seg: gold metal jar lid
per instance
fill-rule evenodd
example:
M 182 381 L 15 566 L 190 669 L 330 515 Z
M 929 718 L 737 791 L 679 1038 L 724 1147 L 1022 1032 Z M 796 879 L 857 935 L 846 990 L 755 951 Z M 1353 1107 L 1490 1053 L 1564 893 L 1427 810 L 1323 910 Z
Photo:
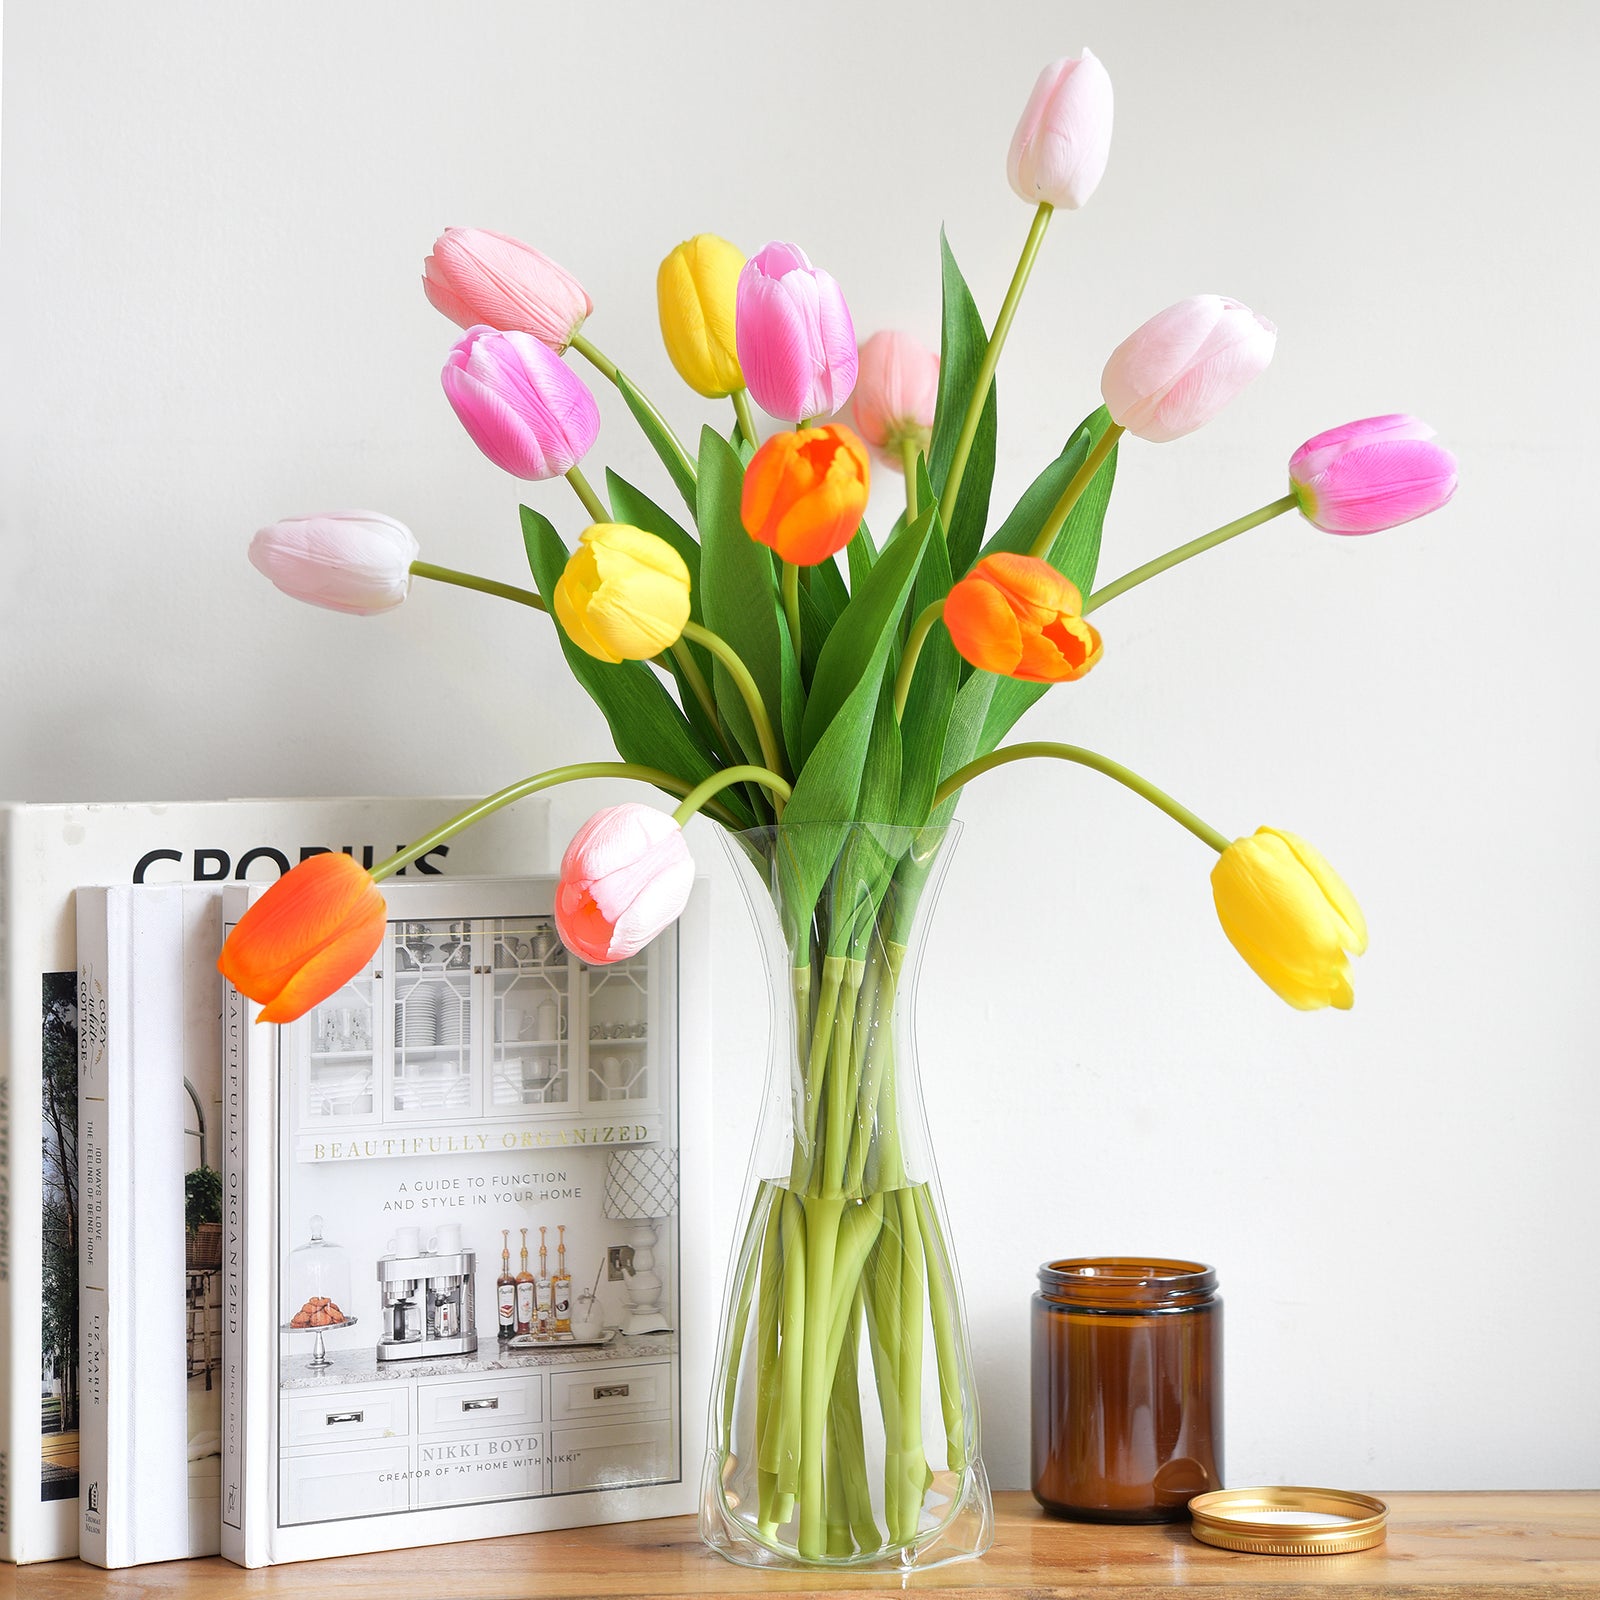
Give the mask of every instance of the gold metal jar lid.
M 1189 1503 L 1192 1536 L 1211 1545 L 1244 1552 L 1275 1556 L 1302 1555 L 1323 1556 L 1361 1551 L 1385 1541 L 1387 1505 L 1374 1497 L 1345 1491 L 1299 1485 L 1214 1491 L 1194 1497 Z

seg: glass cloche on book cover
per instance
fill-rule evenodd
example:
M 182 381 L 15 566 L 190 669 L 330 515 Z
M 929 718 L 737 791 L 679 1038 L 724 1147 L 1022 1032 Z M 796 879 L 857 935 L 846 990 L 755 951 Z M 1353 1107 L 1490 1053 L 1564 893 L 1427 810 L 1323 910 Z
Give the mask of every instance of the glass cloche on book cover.
M 310 1239 L 290 1252 L 284 1305 L 290 1310 L 285 1326 L 290 1332 L 308 1332 L 316 1334 L 310 1366 L 328 1366 L 323 1336 L 326 1330 L 354 1325 L 355 1317 L 346 1313 L 351 1301 L 351 1278 L 348 1251 L 323 1237 L 323 1218 L 316 1214 L 309 1219 Z

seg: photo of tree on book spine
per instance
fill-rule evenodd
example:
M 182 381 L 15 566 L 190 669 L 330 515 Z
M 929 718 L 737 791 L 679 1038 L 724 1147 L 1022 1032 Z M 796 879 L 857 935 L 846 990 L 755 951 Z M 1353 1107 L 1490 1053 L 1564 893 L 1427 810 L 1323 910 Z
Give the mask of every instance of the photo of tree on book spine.
M 78 1016 L 76 972 L 67 971 L 43 974 L 42 1078 L 43 1082 L 43 1247 L 41 1376 L 41 1500 L 75 1499 L 79 1492 L 78 1289 Z

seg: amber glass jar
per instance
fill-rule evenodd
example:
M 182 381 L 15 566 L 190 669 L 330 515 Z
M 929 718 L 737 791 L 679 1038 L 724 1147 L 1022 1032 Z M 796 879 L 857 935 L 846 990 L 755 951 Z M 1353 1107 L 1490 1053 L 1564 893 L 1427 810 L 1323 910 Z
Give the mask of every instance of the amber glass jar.
M 1032 1468 L 1034 1496 L 1049 1513 L 1081 1520 L 1134 1523 L 1180 1520 L 1191 1497 L 1222 1487 L 1222 1308 L 1215 1271 L 1202 1263 L 1151 1258 L 1119 1257 L 1055 1261 L 1042 1267 L 1032 1306 Z

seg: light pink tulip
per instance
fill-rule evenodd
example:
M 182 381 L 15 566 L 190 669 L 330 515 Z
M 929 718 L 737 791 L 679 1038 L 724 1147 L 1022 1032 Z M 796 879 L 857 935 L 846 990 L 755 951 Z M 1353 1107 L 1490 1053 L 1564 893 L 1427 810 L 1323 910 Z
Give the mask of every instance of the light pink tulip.
M 1114 350 L 1102 373 L 1102 393 L 1113 420 L 1132 434 L 1153 442 L 1167 442 L 1196 430 L 1214 417 L 1271 363 L 1277 328 L 1234 299 L 1203 294 L 1179 302 L 1151 318 Z
M 599 430 L 598 406 L 587 388 L 556 354 L 528 333 L 499 331 L 479 325 L 453 346 L 440 378 L 448 400 L 474 442 L 492 462 L 520 478 L 537 481 L 561 475 L 577 463 L 591 447 Z
M 858 360 L 854 328 L 841 288 L 827 272 L 813 268 L 804 252 L 795 245 L 774 242 L 749 260 L 739 276 L 736 295 L 736 349 L 749 393 L 769 415 L 789 423 L 833 414 L 846 402 L 856 383 Z
M 591 298 L 571 274 L 534 248 L 514 238 L 490 231 L 470 228 L 449 228 L 438 238 L 424 264 L 423 288 L 432 305 L 463 328 L 483 325 L 500 330 L 526 332 L 559 353 L 565 349 L 593 309 Z
M 406 599 L 411 582 L 410 567 L 421 551 L 419 543 L 408 528 L 393 518 L 371 511 L 341 511 L 285 519 L 257 530 L 247 551 L 250 563 L 284 593 L 307 603 L 350 614 L 371 615 L 394 608 Z
M 1291 484 L 1303 516 L 1325 532 L 1349 535 L 1366 534 L 1393 527 L 1438 509 L 1452 497 L 1457 485 L 1457 459 L 1446 449 L 1430 442 L 1436 430 L 1409 414 L 1392 414 L 1356 421 L 1314 436 L 1293 453 L 1288 467 Z
M 1087 48 L 1080 58 L 1063 57 L 1042 70 L 1013 136 L 1006 167 L 1013 191 L 1030 203 L 1046 202 L 1061 209 L 1077 209 L 1089 199 L 1104 175 L 1114 119 L 1112 82 L 1102 63 Z
M 856 432 L 893 469 L 904 471 L 901 442 L 909 438 L 919 451 L 925 451 L 930 443 L 938 392 L 939 357 L 909 333 L 882 331 L 874 334 L 860 347 L 858 379 L 851 399 Z
M 589 819 L 572 839 L 562 860 L 555 902 L 556 927 L 565 945 L 591 964 L 613 962 L 633 955 L 680 916 L 693 886 L 694 864 L 679 824 L 669 815 L 643 804 L 629 803 L 604 809 Z

